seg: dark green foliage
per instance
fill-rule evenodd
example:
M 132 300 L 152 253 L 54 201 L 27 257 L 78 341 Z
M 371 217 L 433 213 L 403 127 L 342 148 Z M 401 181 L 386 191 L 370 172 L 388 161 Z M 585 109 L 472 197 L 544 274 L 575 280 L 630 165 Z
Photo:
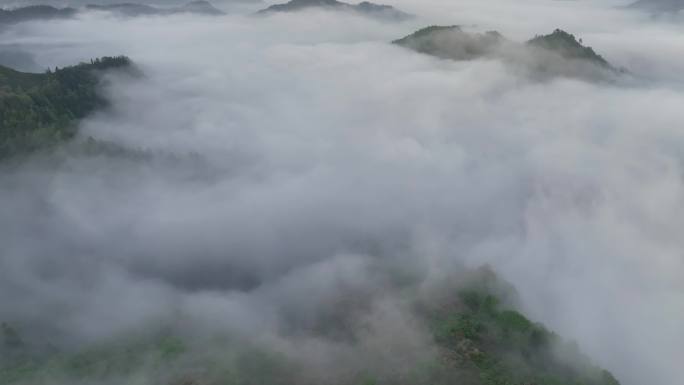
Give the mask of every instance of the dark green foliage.
M 435 340 L 440 346 L 456 355 L 464 370 L 476 370 L 480 381 L 474 383 L 486 385 L 523 385 L 527 384 L 548 385 L 617 385 L 618 383 L 611 374 L 593 366 L 588 359 L 577 350 L 568 348 L 566 343 L 540 325 L 532 322 L 519 312 L 503 308 L 497 298 L 485 290 L 463 290 L 459 294 L 459 304 L 439 311 L 432 315 Z M 564 358 L 559 357 L 559 349 L 565 352 Z
M 16 71 L 6 67 L 0 66 L 0 83 L 3 88 L 8 88 L 13 89 L 20 88 L 27 89 L 38 86 L 44 81 L 45 76 L 42 74 L 24 73 Z
M 0 159 L 32 152 L 36 150 L 53 146 L 71 138 L 75 135 L 77 121 L 97 109 L 106 106 L 106 101 L 98 93 L 100 78 L 98 72 L 110 69 L 128 67 L 132 64 L 127 57 L 107 57 L 41 74 L 29 74 L 19 72 L 0 66 Z
M 550 34 L 536 37 L 523 44 L 507 40 L 500 33 L 493 31 L 482 33 L 469 33 L 457 26 L 431 26 L 392 42 L 394 44 L 422 53 L 445 59 L 457 60 L 492 59 L 502 60 L 518 68 L 525 68 L 532 75 L 544 78 L 551 76 L 564 76 L 582 78 L 593 80 L 609 80 L 618 73 L 628 73 L 625 69 L 616 69 L 590 47 L 585 46 L 573 35 L 559 29 Z
M 430 26 L 398 40 L 393 41 L 394 44 L 417 51 L 418 52 L 447 59 L 460 60 L 470 60 L 485 57 L 496 56 L 497 51 L 505 41 L 502 35 L 495 31 L 491 31 L 479 34 L 477 33 L 468 33 L 464 31 L 458 26 Z
M 599 55 L 590 47 L 583 46 L 581 42 L 577 40 L 575 36 L 557 28 L 553 33 L 547 35 L 537 36 L 526 43 L 529 45 L 542 48 L 559 53 L 562 56 L 568 59 L 574 59 L 587 60 L 603 67 L 610 67 L 609 63 L 601 56 Z
M 594 366 L 579 350 L 576 344 L 567 343 L 541 325 L 531 321 L 522 314 L 504 305 L 508 299 L 507 288 L 494 282 L 492 277 L 485 272 L 470 288 L 435 300 L 423 300 L 413 297 L 416 314 L 431 327 L 437 354 L 427 355 L 415 362 L 404 362 L 408 367 L 378 369 L 373 361 L 341 378 L 327 378 L 321 383 L 346 385 L 620 385 L 611 374 Z M 301 373 L 307 370 L 306 363 L 274 351 L 272 347 L 259 346 L 239 338 L 227 336 L 197 340 L 179 337 L 167 331 L 105 342 L 74 352 L 55 352 L 0 362 L 0 384 L 19 385 L 141 383 L 164 385 L 314 385 Z M 5 341 L 16 341 L 18 333 L 8 325 L 2 325 Z
M 246 344 L 240 344 L 240 350 L 233 350 L 234 346 L 228 341 L 206 341 L 200 349 L 191 349 L 187 340 L 166 333 L 154 337 L 130 338 L 98 344 L 76 352 L 57 352 L 47 355 L 15 360 L 0 360 L 0 385 L 48 385 L 56 383 L 71 384 L 142 383 L 165 385 L 188 384 L 227 385 L 263 385 L 296 384 L 294 377 L 298 368 L 281 355 Z

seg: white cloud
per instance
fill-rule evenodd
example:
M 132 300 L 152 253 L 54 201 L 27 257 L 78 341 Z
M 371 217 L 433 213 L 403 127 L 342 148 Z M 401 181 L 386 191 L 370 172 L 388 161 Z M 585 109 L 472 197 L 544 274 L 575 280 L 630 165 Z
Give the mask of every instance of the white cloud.
M 106 158 L 71 159 L 52 171 L 33 164 L 18 173 L 5 172 L 0 190 L 2 238 L 0 315 L 42 317 L 35 304 L 67 311 L 55 321 L 64 333 L 102 335 L 181 306 L 210 321 L 218 317 L 237 328 L 272 329 L 279 316 L 266 310 L 270 306 L 298 300 L 306 292 L 335 290 L 331 274 L 352 287 L 372 286 L 366 255 L 410 262 L 428 271 L 457 263 L 490 264 L 519 289 L 530 314 L 581 345 L 596 361 L 614 371 L 624 384 L 676 384 L 684 345 L 679 327 L 684 321 L 682 220 L 684 143 L 678 123 L 684 121 L 684 94 L 680 77 L 684 62 L 676 46 L 683 27 L 659 23 L 614 8 L 615 2 L 496 1 L 492 2 L 397 1 L 398 7 L 424 16 L 420 21 L 390 25 L 360 18 L 319 12 L 259 19 L 235 16 L 217 18 L 179 17 L 122 20 L 85 16 L 75 21 L 21 24 L 3 32 L 3 37 L 31 51 L 42 66 L 64 65 L 98 56 L 123 53 L 131 56 L 147 75 L 135 81 L 115 79 L 106 91 L 114 102 L 112 110 L 85 120 L 82 134 L 180 157 L 175 163 L 165 158 L 143 164 Z M 561 27 L 577 34 L 614 64 L 628 67 L 645 80 L 638 86 L 594 84 L 565 79 L 533 83 L 496 61 L 449 62 L 428 57 L 386 44 L 432 21 L 471 26 L 475 30 L 497 29 L 517 41 Z

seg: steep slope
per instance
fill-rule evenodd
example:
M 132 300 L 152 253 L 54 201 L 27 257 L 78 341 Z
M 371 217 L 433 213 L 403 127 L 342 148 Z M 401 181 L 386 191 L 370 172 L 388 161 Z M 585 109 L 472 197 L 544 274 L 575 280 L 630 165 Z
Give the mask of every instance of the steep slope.
M 274 5 L 257 12 L 257 14 L 264 15 L 282 12 L 296 12 L 309 9 L 320 9 L 350 12 L 365 16 L 384 20 L 397 21 L 402 21 L 412 18 L 413 16 L 388 5 L 381 5 L 365 1 L 355 5 L 335 0 L 292 0 L 287 3 Z
M 131 68 L 131 61 L 125 57 L 107 57 L 93 61 L 41 74 L 22 73 L 5 67 L 0 67 L 0 158 L 27 153 L 43 148 L 50 147 L 70 138 L 75 134 L 77 121 L 97 109 L 106 106 L 106 102 L 97 91 L 100 81 L 99 72 L 118 68 Z
M 618 381 L 608 372 L 593 365 L 590 359 L 581 353 L 576 346 L 563 340 L 556 334 L 547 330 L 543 325 L 532 322 L 519 312 L 501 305 L 500 299 L 486 288 L 470 288 L 458 292 L 458 300 L 428 312 L 428 316 L 431 321 L 436 341 L 443 350 L 443 354 L 454 362 L 455 366 L 473 374 L 473 384 L 493 385 L 504 384 L 529 384 L 544 385 L 567 384 L 600 385 L 619 385 Z
M 607 68 L 611 67 L 609 63 L 600 55 L 599 55 L 590 47 L 583 46 L 581 42 L 577 40 L 575 36 L 557 28 L 552 34 L 537 36 L 527 42 L 528 45 L 548 50 L 559 54 L 563 57 L 570 60 L 574 59 L 586 61 Z
M 73 352 L 51 350 L 28 342 L 17 329 L 4 323 L 0 332 L 0 351 L 7 359 L 0 364 L 0 383 L 9 385 L 69 383 L 105 384 L 110 383 L 148 383 L 164 385 L 217 385 L 224 384 L 247 385 L 360 385 L 382 384 L 411 385 L 569 385 L 619 385 L 618 381 L 608 372 L 597 367 L 571 343 L 567 342 L 541 325 L 530 321 L 509 303 L 515 295 L 513 289 L 497 280 L 490 270 L 484 269 L 472 276 L 465 287 L 456 290 L 450 282 L 428 288 L 402 287 L 401 292 L 407 308 L 419 322 L 413 327 L 426 331 L 431 353 L 420 360 L 400 361 L 403 367 L 381 367 L 387 363 L 367 362 L 345 374 L 346 370 L 336 370 L 337 376 L 310 377 L 311 357 L 282 351 L 271 345 L 237 336 L 199 337 L 195 334 L 175 333 L 172 328 L 161 327 L 154 331 L 134 333 Z M 363 304 L 364 297 L 355 301 L 343 300 L 330 305 L 330 312 L 323 311 L 314 317 L 315 323 L 296 327 L 294 334 L 321 345 L 331 344 L 364 354 L 364 339 L 374 339 L 373 333 L 387 333 L 368 326 L 353 326 L 353 314 L 364 316 L 372 310 Z M 389 356 L 402 354 L 399 341 L 407 336 L 389 333 L 394 342 L 380 347 Z M 374 327 L 391 328 L 389 324 L 379 323 Z

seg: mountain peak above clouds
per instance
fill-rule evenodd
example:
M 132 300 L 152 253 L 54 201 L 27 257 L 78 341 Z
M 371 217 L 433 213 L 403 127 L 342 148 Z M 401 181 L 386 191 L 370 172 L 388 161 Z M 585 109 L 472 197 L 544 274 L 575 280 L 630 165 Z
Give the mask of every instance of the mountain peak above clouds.
M 584 45 L 582 40 L 569 33 L 558 29 L 547 35 L 539 35 L 524 43 L 515 42 L 507 39 L 497 31 L 491 31 L 480 33 L 465 32 L 460 26 L 430 26 L 417 31 L 392 43 L 415 51 L 444 59 L 461 61 L 466 60 L 489 59 L 499 60 L 530 76 L 545 78 L 562 76 L 592 80 L 603 80 L 612 79 L 625 70 L 618 70 L 590 47 Z
M 350 12 L 378 19 L 393 21 L 403 21 L 413 18 L 413 16 L 397 9 L 393 6 L 373 3 L 366 1 L 356 4 L 352 4 L 334 0 L 292 0 L 286 3 L 273 5 L 259 11 L 256 13 L 261 15 L 286 12 L 295 12 L 312 9 L 320 9 Z

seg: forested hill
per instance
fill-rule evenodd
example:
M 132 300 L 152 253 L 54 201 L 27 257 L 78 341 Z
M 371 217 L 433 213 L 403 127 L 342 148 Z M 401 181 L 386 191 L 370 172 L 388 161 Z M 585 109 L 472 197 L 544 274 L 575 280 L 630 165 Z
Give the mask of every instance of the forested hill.
M 75 136 L 78 121 L 97 109 L 106 106 L 107 102 L 98 92 L 101 71 L 119 68 L 130 68 L 132 64 L 129 58 L 122 56 L 117 57 L 104 57 L 93 61 L 59 69 L 40 74 L 24 73 L 0 66 L 0 159 L 32 152 L 42 148 L 48 148 Z
M 10 385 L 102 384 L 217 385 L 453 385 L 621 385 L 610 373 L 596 366 L 572 343 L 566 341 L 540 324 L 531 321 L 506 303 L 515 290 L 501 283 L 488 269 L 472 276 L 472 283 L 453 292 L 447 281 L 445 288 L 432 288 L 428 296 L 417 287 L 402 287 L 402 297 L 416 318 L 416 327 L 427 332 L 435 353 L 416 361 L 407 360 L 402 367 L 382 368 L 387 364 L 380 355 L 377 362 L 369 361 L 352 368 L 340 367 L 339 376 L 315 381 L 307 376 L 313 371 L 307 358 L 286 354 L 271 346 L 226 335 L 207 338 L 194 333 L 173 333 L 173 327 L 163 327 L 157 332 L 134 333 L 73 352 L 67 352 L 32 344 L 24 329 L 4 323 L 0 328 L 0 351 L 7 359 L 0 363 L 0 383 Z M 296 322 L 282 330 L 294 328 L 288 336 L 304 335 L 323 344 L 345 342 L 349 348 L 364 355 L 364 338 L 373 338 L 369 330 L 357 331 L 354 320 L 372 310 L 365 302 L 373 295 L 352 301 L 338 301 L 306 315 L 305 329 L 299 330 Z M 387 353 L 402 357 L 407 353 L 400 349 L 392 351 L 399 344 L 387 346 Z M 397 332 L 392 338 L 400 339 L 409 337 Z
M 495 59 L 500 60 L 519 73 L 534 79 L 548 79 L 556 77 L 567 77 L 596 82 L 616 82 L 620 76 L 630 74 L 626 69 L 615 67 L 574 35 L 559 29 L 545 35 L 538 35 L 524 43 L 509 40 L 496 31 L 481 33 L 466 32 L 462 27 L 454 26 L 429 26 L 393 42 L 395 44 L 415 51 L 444 59 L 459 60 Z
M 607 68 L 612 68 L 610 64 L 600 55 L 595 52 L 592 48 L 583 45 L 581 39 L 579 40 L 572 34 L 559 29 L 556 29 L 553 33 L 545 35 L 539 35 L 528 41 L 528 45 L 539 47 L 559 54 L 567 59 L 573 59 L 582 60 Z

